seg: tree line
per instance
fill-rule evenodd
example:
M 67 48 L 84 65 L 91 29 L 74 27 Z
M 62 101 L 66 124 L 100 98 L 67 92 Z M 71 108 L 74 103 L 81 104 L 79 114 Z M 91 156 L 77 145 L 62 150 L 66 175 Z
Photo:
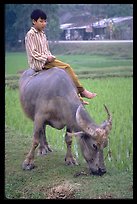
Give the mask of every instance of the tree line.
M 58 40 L 60 37 L 61 32 L 60 27 L 60 23 L 62 19 L 63 21 L 63 14 L 70 13 L 72 14 L 70 15 L 77 15 L 81 13 L 87 12 L 91 14 L 93 16 L 111 17 L 118 16 L 128 16 L 133 15 L 133 5 L 131 4 L 5 4 L 5 46 L 7 50 L 14 49 L 16 49 L 21 46 L 24 41 L 25 33 L 29 30 L 32 25 L 30 17 L 31 12 L 35 9 L 41 9 L 45 11 L 47 15 L 47 22 L 46 33 L 49 40 Z

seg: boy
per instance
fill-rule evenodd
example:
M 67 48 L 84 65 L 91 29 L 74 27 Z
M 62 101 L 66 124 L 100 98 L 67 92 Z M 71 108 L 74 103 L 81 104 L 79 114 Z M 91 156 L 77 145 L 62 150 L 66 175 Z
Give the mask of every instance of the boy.
M 96 93 L 92 93 L 83 88 L 82 84 L 79 81 L 77 76 L 74 72 L 70 65 L 58 60 L 54 55 L 52 55 L 49 49 L 48 42 L 45 34 L 43 30 L 45 29 L 46 25 L 46 21 L 47 17 L 45 13 L 41 10 L 37 9 L 31 13 L 31 18 L 33 25 L 29 31 L 27 33 L 25 37 L 25 43 L 29 66 L 36 71 L 39 71 L 45 69 L 45 70 L 48 69 L 55 67 L 62 68 L 60 69 L 65 69 L 68 74 L 69 74 L 76 86 L 79 94 L 81 99 L 84 104 L 89 104 L 88 102 L 84 101 L 81 97 L 85 97 L 89 99 L 93 98 L 97 95 Z

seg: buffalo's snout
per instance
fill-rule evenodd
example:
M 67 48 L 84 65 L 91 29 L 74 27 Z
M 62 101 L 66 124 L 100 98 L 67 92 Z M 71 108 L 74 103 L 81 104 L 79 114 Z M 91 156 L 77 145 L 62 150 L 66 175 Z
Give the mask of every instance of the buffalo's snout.
M 92 171 L 94 170 L 90 170 L 90 175 L 102 176 L 102 175 L 106 173 L 106 169 L 102 168 L 98 168 L 98 170 L 94 171 L 96 170 Z

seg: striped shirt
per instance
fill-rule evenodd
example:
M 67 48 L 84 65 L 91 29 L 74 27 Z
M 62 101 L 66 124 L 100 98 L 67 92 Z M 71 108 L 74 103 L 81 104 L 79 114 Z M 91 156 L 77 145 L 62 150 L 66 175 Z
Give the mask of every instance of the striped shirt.
M 38 31 L 33 27 L 31 27 L 31 28 L 27 33 L 25 37 L 25 44 L 28 60 L 29 67 L 35 70 L 36 71 L 40 71 L 46 62 L 47 61 L 47 57 L 48 55 L 52 55 L 49 49 L 49 47 L 47 39 L 45 34 L 44 31 Z

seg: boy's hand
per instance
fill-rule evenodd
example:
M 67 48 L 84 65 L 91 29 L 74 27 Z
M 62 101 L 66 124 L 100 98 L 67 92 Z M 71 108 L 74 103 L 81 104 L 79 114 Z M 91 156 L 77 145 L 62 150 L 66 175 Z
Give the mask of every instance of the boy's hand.
M 49 55 L 47 58 L 48 62 L 50 62 L 54 61 L 54 60 L 56 57 L 52 55 Z

